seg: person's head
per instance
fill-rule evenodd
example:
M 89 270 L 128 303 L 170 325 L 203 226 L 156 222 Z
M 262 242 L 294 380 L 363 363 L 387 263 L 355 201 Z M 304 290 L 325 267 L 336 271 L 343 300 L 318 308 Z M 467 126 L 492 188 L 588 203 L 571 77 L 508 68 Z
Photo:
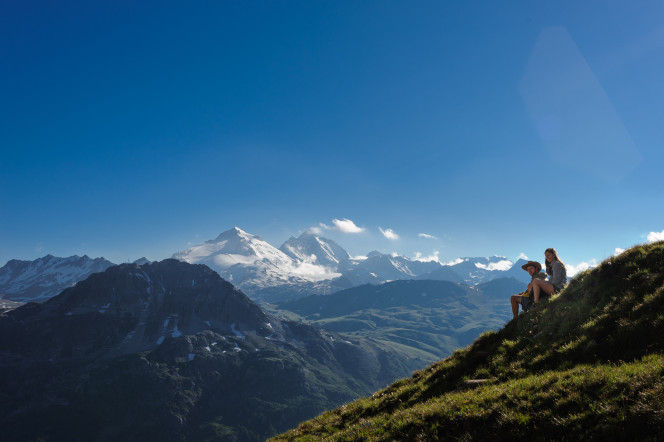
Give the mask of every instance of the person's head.
M 565 265 L 563 261 L 558 257 L 557 252 L 554 248 L 547 248 L 544 253 L 545 257 L 545 262 L 548 275 L 549 274 L 551 274 L 552 264 L 554 261 L 558 261 L 565 269 Z
M 547 248 L 544 253 L 546 261 L 551 264 L 553 261 L 561 261 L 558 257 L 557 252 L 554 248 Z
M 526 270 L 529 274 L 530 276 L 534 276 L 534 274 L 538 273 L 541 271 L 542 267 L 540 263 L 535 261 L 528 261 L 526 264 L 522 265 L 522 269 Z

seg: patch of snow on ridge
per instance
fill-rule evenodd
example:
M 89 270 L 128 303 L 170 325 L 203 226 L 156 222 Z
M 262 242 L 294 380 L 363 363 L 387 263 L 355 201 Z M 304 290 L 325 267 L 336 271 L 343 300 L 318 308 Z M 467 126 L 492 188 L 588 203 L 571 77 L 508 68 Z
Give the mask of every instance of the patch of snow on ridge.
M 235 328 L 235 323 L 231 323 L 231 328 L 234 334 L 241 339 L 246 339 L 246 335 L 245 335 L 239 331 Z
M 171 335 L 174 338 L 176 338 L 182 335 L 182 334 L 178 329 L 177 325 L 176 325 Z
M 334 263 L 339 263 L 339 260 L 335 257 L 334 253 L 331 248 L 330 245 L 320 239 L 320 238 L 316 237 L 316 241 L 317 241 L 321 248 L 325 253 L 327 258 L 331 261 L 336 262 Z
M 238 254 L 218 254 L 213 257 L 213 261 L 215 265 L 221 268 L 228 268 L 237 264 L 241 264 L 250 265 L 254 264 L 258 261 L 260 261 L 260 259 L 256 257 L 240 255 Z

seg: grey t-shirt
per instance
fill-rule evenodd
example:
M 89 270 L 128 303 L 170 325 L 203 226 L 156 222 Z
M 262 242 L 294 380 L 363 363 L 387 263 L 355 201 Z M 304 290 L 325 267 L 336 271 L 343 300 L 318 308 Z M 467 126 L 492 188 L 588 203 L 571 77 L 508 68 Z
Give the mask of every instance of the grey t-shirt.
M 564 266 L 558 261 L 554 261 L 551 265 L 552 272 L 549 276 L 548 282 L 554 285 L 554 287 L 557 291 L 561 289 L 566 285 L 567 281 L 566 270 Z

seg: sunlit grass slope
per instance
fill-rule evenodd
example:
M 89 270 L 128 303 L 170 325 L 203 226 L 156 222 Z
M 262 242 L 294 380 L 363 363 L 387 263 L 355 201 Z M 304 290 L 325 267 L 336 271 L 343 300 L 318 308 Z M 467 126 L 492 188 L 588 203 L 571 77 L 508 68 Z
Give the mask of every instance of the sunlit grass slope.
M 635 247 L 605 261 L 599 267 L 576 276 L 562 293 L 508 323 L 501 331 L 484 333 L 472 345 L 433 365 L 374 394 L 325 413 L 274 439 L 279 440 L 612 440 L 664 440 L 664 242 Z

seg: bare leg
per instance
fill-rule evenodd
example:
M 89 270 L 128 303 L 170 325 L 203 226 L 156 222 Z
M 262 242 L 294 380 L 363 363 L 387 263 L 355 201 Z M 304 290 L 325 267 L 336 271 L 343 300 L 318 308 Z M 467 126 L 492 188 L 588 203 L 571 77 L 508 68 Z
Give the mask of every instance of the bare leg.
M 535 283 L 535 281 L 533 281 L 533 287 L 532 285 L 533 291 L 533 297 L 534 303 L 538 303 L 539 301 L 540 292 L 540 288 L 539 284 Z
M 543 280 L 535 279 L 532 283 L 534 302 L 537 303 L 539 302 L 540 292 L 543 291 L 549 295 L 553 293 L 554 289 L 553 285 L 548 282 Z
M 521 295 L 512 295 L 510 299 L 512 310 L 513 316 L 515 319 L 518 315 L 519 305 L 521 299 Z

